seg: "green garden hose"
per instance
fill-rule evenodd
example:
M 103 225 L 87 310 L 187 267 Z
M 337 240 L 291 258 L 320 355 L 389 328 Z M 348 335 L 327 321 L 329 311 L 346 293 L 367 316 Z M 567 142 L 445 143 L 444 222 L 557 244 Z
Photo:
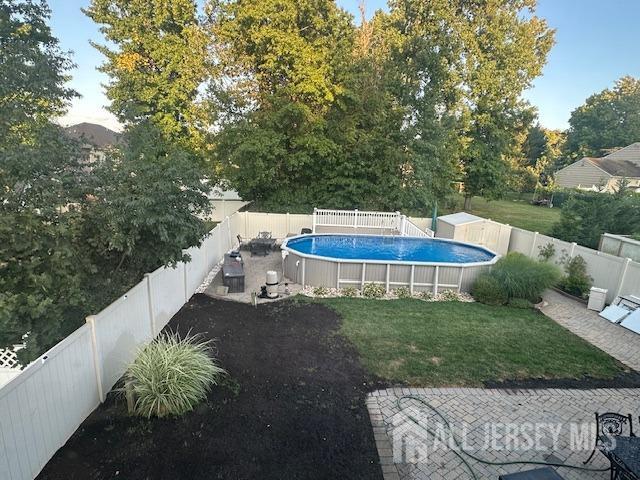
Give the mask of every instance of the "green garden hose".
M 442 421 L 447 430 L 450 434 L 456 448 L 451 450 L 461 461 L 473 479 L 478 480 L 478 476 L 470 463 L 468 459 L 471 459 L 483 464 L 495 466 L 522 465 L 533 465 L 557 467 L 567 468 L 577 470 L 596 472 L 606 472 L 610 470 L 609 468 L 592 468 L 583 466 L 559 463 L 529 460 L 527 461 L 492 461 L 481 458 L 463 449 L 455 436 L 450 424 L 446 417 L 435 407 L 421 398 L 411 395 L 405 395 L 397 399 L 397 405 L 401 412 L 403 408 L 401 404 L 402 400 L 408 399 L 414 400 L 425 406 L 437 415 Z M 436 438 L 437 438 L 436 432 L 422 425 L 419 420 L 415 418 L 410 414 L 406 414 L 408 419 L 417 425 L 424 431 Z

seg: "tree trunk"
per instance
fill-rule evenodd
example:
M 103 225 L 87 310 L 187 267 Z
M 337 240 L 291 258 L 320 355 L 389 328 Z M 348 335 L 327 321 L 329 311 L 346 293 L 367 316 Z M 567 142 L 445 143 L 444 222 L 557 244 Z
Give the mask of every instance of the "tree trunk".
M 464 203 L 463 210 L 465 211 L 469 211 L 471 206 L 471 202 L 472 196 L 470 195 L 465 195 L 464 199 Z

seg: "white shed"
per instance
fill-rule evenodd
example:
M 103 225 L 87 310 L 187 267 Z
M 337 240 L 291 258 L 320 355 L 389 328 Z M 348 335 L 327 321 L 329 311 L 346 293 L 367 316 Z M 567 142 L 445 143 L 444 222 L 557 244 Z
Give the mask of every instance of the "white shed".
M 465 241 L 468 226 L 475 223 L 484 222 L 484 218 L 464 212 L 459 212 L 457 213 L 441 216 L 437 218 L 437 226 L 436 237 Z
M 496 222 L 474 215 L 464 212 L 457 213 L 438 217 L 437 222 L 437 226 L 436 237 L 456 240 L 484 246 L 499 254 L 503 255 L 507 253 L 511 234 L 511 226 Z

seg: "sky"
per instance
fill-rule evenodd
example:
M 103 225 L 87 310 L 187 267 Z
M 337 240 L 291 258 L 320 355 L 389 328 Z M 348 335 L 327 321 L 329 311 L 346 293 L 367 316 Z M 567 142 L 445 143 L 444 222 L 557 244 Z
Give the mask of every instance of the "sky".
M 590 95 L 612 86 L 616 80 L 625 75 L 629 75 L 640 78 L 640 29 L 637 22 L 640 17 L 640 0 L 539 0 L 537 14 L 546 19 L 549 25 L 556 30 L 556 43 L 549 55 L 543 73 L 523 95 L 538 111 L 540 123 L 547 128 L 566 129 L 571 112 L 583 103 Z M 101 85 L 107 82 L 106 76 L 96 70 L 104 59 L 89 43 L 89 39 L 100 42 L 102 38 L 97 26 L 79 8 L 88 6 L 89 0 L 49 0 L 52 11 L 51 25 L 54 35 L 58 37 L 63 50 L 71 50 L 73 59 L 77 66 L 72 72 L 71 86 L 81 94 L 82 98 L 74 100 L 68 113 L 60 121 L 65 125 L 83 122 L 98 123 L 119 131 L 118 121 L 104 108 L 109 104 Z M 367 15 L 371 16 L 376 9 L 386 9 L 386 0 L 367 0 Z M 358 0 L 337 0 L 338 4 L 358 17 Z

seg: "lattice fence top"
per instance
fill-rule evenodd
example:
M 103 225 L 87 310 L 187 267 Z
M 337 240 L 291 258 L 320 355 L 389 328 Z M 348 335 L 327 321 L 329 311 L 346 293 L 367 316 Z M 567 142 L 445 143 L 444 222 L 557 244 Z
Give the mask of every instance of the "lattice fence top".
M 19 368 L 20 366 L 18 360 L 16 351 L 23 347 L 21 346 L 17 346 L 12 349 L 0 349 L 0 368 L 8 369 L 15 368 Z

